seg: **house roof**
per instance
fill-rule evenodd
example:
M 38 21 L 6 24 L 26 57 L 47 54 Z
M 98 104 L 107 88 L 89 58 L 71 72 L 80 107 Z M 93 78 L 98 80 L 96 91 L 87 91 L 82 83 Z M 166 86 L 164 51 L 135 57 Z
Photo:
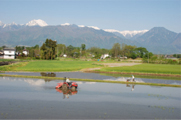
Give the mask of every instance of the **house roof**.
M 24 49 L 23 51 L 29 51 L 25 49 Z
M 13 48 L 4 48 L 3 51 L 7 50 L 10 51 L 15 51 L 15 49 Z

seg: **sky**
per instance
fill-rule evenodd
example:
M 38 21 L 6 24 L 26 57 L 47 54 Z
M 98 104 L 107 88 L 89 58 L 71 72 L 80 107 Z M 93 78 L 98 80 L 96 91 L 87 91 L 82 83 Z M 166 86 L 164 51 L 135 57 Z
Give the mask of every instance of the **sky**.
M 3 23 L 8 24 L 14 22 L 18 24 L 25 24 L 34 19 L 40 19 L 44 21 L 49 25 L 58 25 L 66 23 L 89 26 L 96 26 L 102 29 L 113 29 L 121 31 L 128 30 L 132 31 L 135 30 L 149 30 L 155 27 L 164 27 L 167 29 L 178 33 L 181 32 L 181 0 L 0 0 L 0 19 Z

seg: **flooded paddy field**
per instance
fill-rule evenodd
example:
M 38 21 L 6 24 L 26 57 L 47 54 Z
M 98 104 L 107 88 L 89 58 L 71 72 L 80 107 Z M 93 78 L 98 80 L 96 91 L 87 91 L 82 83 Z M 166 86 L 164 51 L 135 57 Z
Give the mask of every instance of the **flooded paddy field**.
M 180 103 L 181 99 L 180 92 L 181 88 L 167 87 L 159 87 L 140 85 L 107 83 L 85 82 L 78 82 L 78 87 L 77 91 L 73 91 L 69 90 L 63 92 L 59 89 L 55 89 L 55 87 L 60 80 L 55 80 L 49 81 L 42 79 L 19 78 L 9 77 L 0 77 L 0 119 L 67 119 L 65 118 L 72 119 L 133 119 L 181 119 L 181 108 Z
M 113 75 L 109 74 L 105 74 L 91 73 L 75 72 L 53 72 L 55 73 L 47 72 L 4 72 L 6 73 L 1 73 L 1 74 L 18 75 L 35 76 L 39 76 L 56 77 L 69 77 L 70 79 L 73 78 L 87 79 L 91 79 L 106 80 L 123 81 L 127 81 L 126 80 L 131 78 L 131 74 L 129 77 L 129 75 L 125 75 L 115 74 L 117 75 L 111 74 Z M 161 78 L 155 78 L 155 76 L 147 78 L 140 77 L 136 75 L 135 74 L 135 79 L 137 82 L 150 83 L 155 83 L 172 84 L 181 85 L 181 78 L 178 78 L 166 77 L 165 76 L 166 80 Z

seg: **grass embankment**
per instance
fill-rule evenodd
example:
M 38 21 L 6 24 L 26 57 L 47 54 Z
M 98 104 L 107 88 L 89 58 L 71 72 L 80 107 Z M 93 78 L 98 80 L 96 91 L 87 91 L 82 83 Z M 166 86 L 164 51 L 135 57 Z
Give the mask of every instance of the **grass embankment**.
M 77 81 L 92 82 L 97 82 L 112 83 L 127 84 L 133 84 L 144 85 L 157 86 L 172 87 L 181 87 L 181 85 L 164 84 L 158 83 L 148 83 L 132 82 L 117 81 L 105 80 L 101 80 L 87 79 L 71 78 L 73 81 Z M 35 76 L 30 76 L 18 75 L 14 75 L 0 74 L 0 77 L 15 77 L 30 78 L 43 79 L 51 81 L 52 80 L 63 80 L 64 78 L 55 77 L 51 77 Z
M 8 65 L 0 66 L 0 71 L 13 71 L 18 68 L 24 66 L 25 66 L 29 63 L 27 62 L 18 62 L 20 63 L 15 63 Z
M 165 75 L 177 76 L 180 77 L 181 75 L 181 67 L 180 65 L 176 65 L 162 64 L 141 64 L 137 65 L 131 66 L 113 67 L 105 67 L 98 70 L 94 70 L 94 72 L 111 73 L 120 73 L 125 74 L 123 73 L 137 74 L 154 75 L 159 75 L 159 74 L 164 76 Z
M 0 71 L 22 71 L 39 72 L 52 72 L 69 71 L 78 71 L 85 68 L 92 68 L 101 66 L 93 63 L 95 62 L 91 61 L 63 61 L 47 60 L 43 60 L 41 61 L 34 61 L 24 62 L 16 64 L 4 66 L 0 66 Z
M 89 69 L 86 71 L 93 72 L 105 73 L 116 74 L 130 74 L 139 75 L 158 76 L 164 76 L 181 77 L 181 65 L 177 65 L 161 64 L 142 64 L 131 66 L 126 66 L 112 67 L 108 67 L 100 64 L 107 63 L 109 62 L 105 61 L 87 61 L 75 60 L 71 59 L 67 61 L 63 60 L 64 61 L 58 60 L 42 60 L 25 62 L 21 62 L 9 65 L 1 66 L 0 67 L 0 71 L 20 71 L 39 72 L 52 72 L 71 71 L 79 71 L 83 69 L 92 68 L 102 68 L 98 70 L 89 71 Z M 119 64 L 124 64 L 124 62 L 116 62 Z M 130 63 L 125 63 L 128 64 Z

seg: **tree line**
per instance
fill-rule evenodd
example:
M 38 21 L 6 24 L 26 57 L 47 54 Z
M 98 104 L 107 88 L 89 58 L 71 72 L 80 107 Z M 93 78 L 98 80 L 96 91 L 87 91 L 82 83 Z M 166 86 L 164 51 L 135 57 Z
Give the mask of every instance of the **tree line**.
M 43 43 L 41 47 L 38 46 L 40 45 L 36 45 L 32 47 L 18 46 L 16 46 L 16 53 L 19 52 L 19 54 L 18 58 L 26 57 L 27 56 L 23 55 L 23 50 L 25 49 L 29 51 L 28 57 L 36 59 L 41 59 L 52 60 L 58 57 L 61 57 L 66 54 L 68 56 L 66 57 L 79 58 L 85 57 L 84 58 L 92 57 L 98 59 L 100 59 L 103 54 L 109 54 L 109 58 L 116 59 L 114 58 L 119 59 L 122 57 L 130 58 L 134 59 L 138 58 L 142 58 L 143 62 L 152 63 L 158 63 L 162 64 L 171 63 L 176 63 L 177 61 L 176 62 L 172 60 L 163 60 L 164 58 L 164 56 L 160 57 L 157 55 L 153 55 L 153 53 L 149 52 L 146 48 L 142 47 L 137 47 L 135 46 L 117 43 L 114 44 L 111 49 L 100 48 L 98 47 L 93 47 L 86 49 L 86 45 L 85 44 L 81 44 L 80 47 L 75 47 L 71 45 L 67 46 L 64 44 L 57 44 L 57 41 L 50 39 L 46 39 L 44 43 Z M 181 58 L 181 54 L 174 54 L 173 57 L 180 58 Z M 5 48 L 7 46 L 2 46 L 1 49 Z
M 110 54 L 108 55 L 112 58 L 116 58 L 125 57 L 134 59 L 138 57 L 142 58 L 146 57 L 150 56 L 149 57 L 153 56 L 153 54 L 143 47 L 139 47 L 123 44 L 115 43 L 112 47 L 111 49 L 100 48 L 98 47 L 93 47 L 86 49 L 86 45 L 82 43 L 80 47 L 75 47 L 71 45 L 67 46 L 64 44 L 57 44 L 57 41 L 50 39 L 46 39 L 44 43 L 43 43 L 41 47 L 38 46 L 40 45 L 36 45 L 32 47 L 18 46 L 15 47 L 16 51 L 16 54 L 18 51 L 19 57 L 19 58 L 24 57 L 26 56 L 23 54 L 23 50 L 27 49 L 29 53 L 28 56 L 29 57 L 31 58 L 52 60 L 58 57 L 62 57 L 65 53 L 68 57 L 78 58 L 83 57 L 93 57 L 97 59 L 100 59 L 101 55 L 106 54 Z M 7 46 L 3 46 L 0 48 L 4 48 Z
M 57 42 L 50 39 L 46 39 L 45 44 L 44 42 L 40 49 L 41 50 L 40 53 L 41 59 L 55 59 L 56 57 L 60 57 L 64 55 L 65 54 L 69 57 L 77 58 L 82 57 L 91 57 L 98 58 L 98 59 L 104 54 L 108 54 L 113 58 L 118 58 L 123 57 L 127 56 L 126 57 L 134 59 L 138 57 L 142 58 L 147 57 L 152 57 L 153 55 L 152 53 L 147 50 L 147 49 L 143 47 L 139 47 L 123 44 L 115 43 L 112 47 L 111 49 L 107 49 L 103 48 L 93 47 L 86 49 L 86 45 L 82 43 L 80 47 L 75 47 L 71 45 L 67 46 L 64 44 L 57 44 Z

